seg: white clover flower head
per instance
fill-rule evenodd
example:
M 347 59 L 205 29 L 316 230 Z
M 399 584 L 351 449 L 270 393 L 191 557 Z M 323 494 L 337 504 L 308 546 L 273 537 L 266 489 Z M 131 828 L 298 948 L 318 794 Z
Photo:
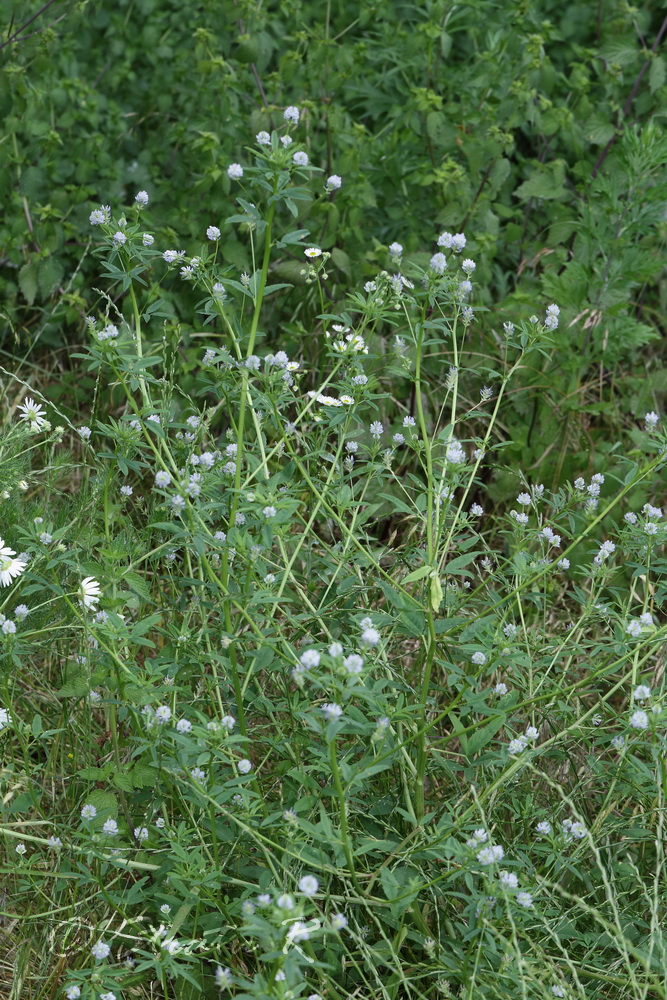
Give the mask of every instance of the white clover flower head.
M 516 902 L 521 906 L 525 908 L 531 908 L 533 904 L 533 899 L 531 894 L 527 892 L 523 891 L 516 894 Z
M 169 486 L 172 480 L 172 478 L 169 472 L 165 470 L 161 470 L 156 473 L 155 478 L 155 484 L 157 487 L 164 488 Z
M 308 165 L 309 161 L 308 155 L 303 151 L 297 151 L 293 156 L 293 161 L 295 165 L 299 166 L 304 167 Z
M 384 430 L 382 423 L 379 421 L 373 421 L 370 425 L 370 433 L 374 438 L 378 439 L 382 434 Z
M 221 233 L 220 229 L 216 226 L 212 225 L 209 225 L 206 231 L 207 238 L 211 241 L 216 241 L 220 239 Z
M 92 210 L 89 216 L 89 221 L 91 225 L 99 225 L 107 223 L 109 220 L 109 216 L 104 208 Z
M 295 106 L 288 106 L 285 110 L 283 114 L 284 119 L 289 123 L 295 125 L 299 123 L 300 114 L 299 109 Z
M 652 431 L 656 428 L 659 421 L 659 415 L 654 411 L 650 411 L 645 414 L 645 429 L 648 431 Z
M 529 726 L 526 730 L 525 735 L 528 739 L 533 741 L 539 738 L 539 732 L 537 728 L 533 726 Z
M 133 489 L 130 485 L 125 485 L 120 487 L 120 492 L 121 496 L 126 497 L 130 497 L 133 493 Z
M 153 245 L 154 241 L 154 237 L 148 233 L 144 233 L 142 237 L 142 242 L 144 246 L 149 246 Z
M 380 641 L 380 632 L 374 627 L 368 626 L 363 629 L 360 639 L 362 644 L 373 647 L 378 645 Z
M 487 661 L 487 657 L 485 653 L 481 651 L 476 651 L 471 658 L 472 662 L 477 665 L 484 665 Z
M 447 266 L 447 261 L 445 255 L 439 251 L 431 257 L 429 264 L 430 268 L 435 274 L 440 275 L 444 274 Z
M 549 836 L 552 832 L 552 827 L 550 822 L 546 821 L 541 821 L 537 823 L 536 828 L 537 833 L 542 836 Z
M 281 909 L 288 910 L 292 910 L 295 905 L 294 897 L 287 893 L 279 895 L 276 901 L 276 905 Z
M 135 201 L 138 205 L 143 206 L 147 205 L 149 201 L 149 197 L 148 193 L 144 190 L 140 190 L 135 196 Z
M 330 192 L 336 190 L 340 189 L 342 185 L 342 178 L 336 174 L 332 174 L 327 179 L 326 186 L 326 190 Z
M 178 733 L 182 734 L 186 734 L 192 732 L 192 724 L 188 719 L 183 718 L 178 720 L 176 724 L 176 729 Z
M 508 746 L 508 752 L 510 756 L 516 756 L 521 754 L 526 749 L 528 742 L 524 735 L 511 740 Z
M 647 730 L 649 723 L 648 716 L 646 712 L 642 710 L 637 710 L 630 716 L 630 726 L 635 729 L 640 730 Z
M 113 236 L 113 242 L 118 246 L 124 245 L 127 240 L 126 234 L 118 230 Z
M 627 625 L 625 630 L 627 634 L 634 638 L 639 638 L 642 633 L 642 624 L 638 619 L 633 620 Z
M 20 842 L 15 848 L 15 852 L 21 856 L 25 855 L 27 853 L 27 849 L 24 843 Z
M 91 953 L 96 960 L 101 961 L 108 957 L 111 951 L 110 947 L 105 941 L 100 940 L 93 945 L 91 949 Z
M 600 565 L 615 551 L 616 547 L 612 541 L 607 540 L 601 544 L 598 552 L 594 558 L 593 562 L 597 565 Z
M 467 458 L 465 450 L 459 442 L 453 439 L 448 445 L 446 453 L 446 460 L 455 465 L 465 464 Z
M 218 987 L 226 989 L 230 988 L 233 984 L 233 978 L 230 969 L 217 966 L 215 974 L 215 982 Z
M 299 661 L 304 669 L 308 669 L 312 667 L 317 667 L 320 663 L 320 653 L 314 649 L 307 649 L 300 656 Z
M 102 832 L 108 835 L 113 836 L 117 834 L 119 830 L 117 821 L 113 818 L 109 818 L 105 820 L 102 828 Z
M 320 707 L 327 721 L 332 722 L 338 721 L 341 717 L 343 713 L 343 709 L 337 703 L 326 703 Z
M 252 769 L 252 764 L 250 760 L 244 758 L 238 761 L 237 765 L 237 769 L 241 775 L 245 775 L 249 773 Z
M 496 695 L 503 696 L 507 693 L 508 689 L 506 684 L 504 682 L 500 682 L 495 685 L 493 690 Z
M 233 163 L 228 166 L 227 173 L 230 179 L 234 180 L 238 180 L 242 178 L 244 174 L 243 167 L 237 163 Z
M 300 892 L 307 897 L 312 897 L 317 893 L 319 886 L 318 879 L 311 875 L 305 875 L 300 880 L 298 884 Z
M 361 673 L 363 667 L 364 659 L 358 654 L 354 653 L 347 656 L 343 661 L 343 665 L 349 674 L 353 675 Z
M 513 873 L 504 870 L 500 872 L 499 877 L 500 883 L 509 888 L 518 888 L 518 877 Z
M 286 148 L 292 144 L 293 140 L 291 136 L 287 135 L 284 135 L 280 137 L 281 144 Z
M 644 685 L 640 685 L 635 688 L 633 695 L 635 701 L 642 702 L 649 700 L 651 696 L 651 690 L 649 686 Z
M 467 846 L 472 849 L 476 849 L 483 844 L 487 842 L 488 838 L 488 834 L 486 830 L 482 828 L 474 830 L 472 837 L 465 842 Z
M 95 818 L 97 814 L 96 807 L 92 804 L 85 804 L 81 811 L 81 818 L 85 820 L 89 820 Z
M 483 848 L 476 855 L 478 861 L 481 865 L 488 866 L 496 863 L 502 860 L 504 856 L 504 848 L 500 845 L 490 845 Z
M 81 991 L 79 985 L 72 985 L 66 988 L 65 993 L 66 1000 L 78 1000 L 81 996 Z
M 145 827 L 138 827 L 133 829 L 133 834 L 136 841 L 143 842 L 148 839 L 149 835 L 149 830 Z
M 1 628 L 3 634 L 7 635 L 11 634 L 15 634 L 17 630 L 15 622 L 9 619 L 5 619 L 2 623 Z
M 389 253 L 391 257 L 395 262 L 399 263 L 403 252 L 403 247 L 400 243 L 396 242 L 392 242 L 388 247 Z
M 256 140 L 258 144 L 267 146 L 271 145 L 271 136 L 266 130 L 262 130 L 256 134 Z
M 551 991 L 554 996 L 559 997 L 564 997 L 565 995 L 564 988 L 556 984 L 551 987 Z
M 557 566 L 561 569 L 565 571 L 570 568 L 570 561 L 567 557 L 563 557 L 557 562 Z
M 262 512 L 265 518 L 269 519 L 275 517 L 277 513 L 276 507 L 269 505 L 264 507 Z
M 341 913 L 336 913 L 331 918 L 331 924 L 332 928 L 336 931 L 341 931 L 348 925 L 348 921 L 345 915 Z
M 155 711 L 155 719 L 158 724 L 164 724 L 168 722 L 171 718 L 172 713 L 170 707 L 166 705 L 160 705 Z
M 308 940 L 310 933 L 306 924 L 302 921 L 296 920 L 290 926 L 287 936 L 287 940 L 291 942 L 299 942 Z
M 272 899 L 271 895 L 267 893 L 262 893 L 257 896 L 257 904 L 261 907 L 265 907 L 271 905 Z

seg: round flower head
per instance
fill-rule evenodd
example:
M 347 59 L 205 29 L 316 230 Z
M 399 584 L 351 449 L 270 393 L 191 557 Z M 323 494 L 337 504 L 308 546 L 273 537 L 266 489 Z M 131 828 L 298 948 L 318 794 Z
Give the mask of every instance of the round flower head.
M 288 122 L 292 124 L 298 124 L 300 116 L 299 109 L 294 106 L 288 106 L 284 112 L 284 119 Z
M 444 254 L 438 252 L 431 257 L 430 264 L 431 269 L 437 274 L 440 275 L 444 274 L 447 264 L 446 258 Z
M 211 225 L 207 228 L 206 233 L 207 238 L 212 241 L 216 241 L 220 239 L 221 233 L 220 229 L 216 226 Z
M 330 722 L 335 722 L 342 716 L 343 710 L 337 703 L 325 703 L 321 708 L 326 720 Z
M 216 970 L 215 977 L 216 985 L 221 988 L 229 988 L 233 983 L 233 979 L 229 968 L 223 968 L 218 966 Z
M 347 919 L 344 914 L 340 913 L 333 915 L 331 919 L 331 924 L 332 928 L 336 931 L 340 931 L 346 927 L 348 923 Z
M 144 206 L 148 204 L 149 200 L 148 193 L 144 190 L 140 190 L 135 196 L 135 202 L 139 205 Z
M 293 158 L 293 162 L 298 166 L 307 166 L 309 162 L 308 156 L 304 151 L 299 151 L 294 154 Z
M 276 904 L 280 909 L 290 910 L 293 909 L 295 904 L 293 896 L 289 894 L 283 894 L 278 897 Z
M 116 820 L 112 818 L 108 818 L 104 823 L 102 829 L 103 833 L 112 836 L 116 835 L 118 832 L 118 825 Z
M 253 767 L 249 759 L 243 759 L 237 762 L 237 768 L 239 773 L 244 775 L 249 773 Z
M 154 237 L 148 233 L 144 233 L 142 237 L 142 242 L 144 246 L 149 246 L 153 245 L 154 241 Z
M 261 145 L 267 145 L 267 146 L 271 144 L 271 136 L 267 131 L 263 130 L 256 134 L 256 141 Z
M 244 173 L 243 168 L 240 164 L 236 163 L 232 163 L 228 168 L 227 173 L 231 180 L 237 180 L 242 178 Z
M 78 1000 L 81 996 L 81 991 L 79 985 L 73 985 L 66 988 L 65 994 L 66 1000 Z
M 101 940 L 92 945 L 91 952 L 96 960 L 100 961 L 108 957 L 111 950 L 110 946 Z
M 335 174 L 328 177 L 326 184 L 326 188 L 328 191 L 332 191 L 340 189 L 342 185 L 342 178 L 338 175 Z
M 127 240 L 127 236 L 121 231 L 117 231 L 113 236 L 114 243 L 118 246 L 125 244 Z
M 642 710 L 637 710 L 632 715 L 630 719 L 630 724 L 632 728 L 640 730 L 646 730 L 648 727 L 648 716 L 646 712 Z
M 301 878 L 299 882 L 299 889 L 304 896 L 311 897 L 317 893 L 319 886 L 318 880 L 313 875 L 306 875 Z

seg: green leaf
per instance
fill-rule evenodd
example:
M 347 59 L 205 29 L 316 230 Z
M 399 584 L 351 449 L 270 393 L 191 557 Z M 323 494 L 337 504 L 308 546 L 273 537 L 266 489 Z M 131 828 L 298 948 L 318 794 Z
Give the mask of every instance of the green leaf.
M 32 306 L 36 298 L 38 287 L 38 278 L 36 265 L 32 262 L 28 262 L 20 268 L 18 282 L 22 294 L 30 306 Z
M 427 576 L 434 570 L 430 565 L 422 565 L 422 566 L 414 570 L 404 577 L 401 582 L 403 585 L 420 580 Z

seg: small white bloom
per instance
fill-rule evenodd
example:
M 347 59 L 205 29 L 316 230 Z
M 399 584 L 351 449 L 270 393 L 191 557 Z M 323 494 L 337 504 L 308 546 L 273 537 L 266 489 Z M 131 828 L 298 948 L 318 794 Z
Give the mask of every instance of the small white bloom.
M 256 134 L 256 141 L 261 145 L 267 145 L 267 146 L 271 144 L 271 136 L 267 131 L 263 130 Z
M 252 764 L 250 760 L 246 759 L 241 759 L 237 764 L 237 768 L 240 774 L 246 775 L 250 772 L 252 768 Z
M 630 726 L 635 729 L 642 730 L 646 730 L 648 727 L 648 716 L 646 712 L 642 710 L 637 710 L 632 715 L 630 719 Z
M 228 177 L 233 180 L 237 180 L 242 178 L 244 173 L 243 168 L 240 164 L 236 163 L 231 163 L 227 170 Z
M 343 710 L 337 703 L 327 703 L 321 706 L 321 709 L 327 721 L 334 722 L 341 718 Z
M 221 233 L 220 229 L 217 226 L 211 225 L 206 229 L 206 235 L 208 239 L 212 241 L 216 241 L 220 239 Z
M 100 961 L 108 957 L 111 950 L 110 945 L 101 940 L 92 945 L 91 952 L 96 960 Z
M 140 190 L 135 196 L 135 202 L 140 205 L 144 206 L 148 204 L 149 200 L 148 193 L 144 190 Z
M 318 880 L 313 875 L 304 875 L 299 882 L 299 889 L 304 896 L 311 897 L 317 893 L 319 886 Z
M 308 155 L 304 151 L 299 151 L 294 154 L 293 158 L 293 162 L 298 166 L 307 166 L 309 161 Z
M 299 110 L 296 106 L 288 106 L 284 112 L 284 119 L 288 122 L 292 124 L 298 124 L 300 115 Z

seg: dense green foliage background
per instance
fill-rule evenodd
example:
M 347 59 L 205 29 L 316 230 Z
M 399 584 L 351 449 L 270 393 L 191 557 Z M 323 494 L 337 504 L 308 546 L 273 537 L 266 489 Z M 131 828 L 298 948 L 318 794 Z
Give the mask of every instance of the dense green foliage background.
M 533 378 L 546 388 L 538 412 L 526 410 L 517 398 L 517 420 L 510 430 L 516 457 L 540 465 L 548 448 L 550 467 L 562 468 L 584 430 L 605 450 L 626 421 L 666 388 L 660 358 L 665 186 L 665 58 L 660 41 L 665 11 L 661 4 L 527 2 L 303 3 L 202 2 L 187 7 L 169 0 L 121 0 L 117 3 L 55 3 L 16 36 L 19 24 L 38 7 L 3 3 L 0 171 L 2 202 L 0 277 L 6 352 L 36 344 L 59 351 L 78 339 L 98 276 L 87 218 L 92 205 L 128 203 L 138 187 L 148 189 L 159 232 L 193 240 L 212 219 L 225 218 L 231 207 L 226 164 L 239 158 L 250 134 L 280 122 L 280 109 L 293 101 L 302 106 L 310 160 L 346 178 L 339 196 L 300 205 L 300 213 L 336 265 L 327 291 L 335 304 L 343 276 L 372 277 L 386 259 L 385 246 L 396 239 L 415 254 L 424 249 L 425 228 L 465 229 L 477 256 L 482 295 L 511 319 L 529 314 L 536 294 L 560 303 L 564 316 L 551 358 Z M 313 322 L 298 293 L 273 317 L 271 327 L 298 336 Z M 226 261 L 247 268 L 248 248 L 233 238 L 222 247 Z M 183 321 L 179 308 L 169 287 L 162 293 L 163 315 Z M 276 268 L 292 278 L 296 267 L 287 256 Z

